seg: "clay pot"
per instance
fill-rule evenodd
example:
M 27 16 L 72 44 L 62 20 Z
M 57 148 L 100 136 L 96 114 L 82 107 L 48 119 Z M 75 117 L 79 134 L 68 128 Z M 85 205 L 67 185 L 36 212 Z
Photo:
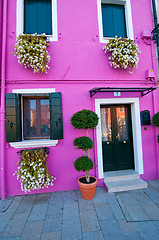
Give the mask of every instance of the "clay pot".
M 96 180 L 92 183 L 82 183 L 80 180 L 86 177 L 83 177 L 85 176 L 81 177 L 78 179 L 78 184 L 80 188 L 81 194 L 84 199 L 89 200 L 93 199 L 94 197 L 97 184 L 97 178 L 96 178 L 92 176 L 89 176 L 94 179 Z

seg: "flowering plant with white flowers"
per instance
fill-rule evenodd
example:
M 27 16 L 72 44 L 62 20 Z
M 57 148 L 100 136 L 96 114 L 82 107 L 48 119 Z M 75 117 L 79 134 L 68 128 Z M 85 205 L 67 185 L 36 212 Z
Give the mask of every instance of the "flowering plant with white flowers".
M 130 73 L 132 73 L 134 68 L 137 68 L 139 60 L 138 55 L 140 52 L 137 44 L 133 44 L 135 43 L 130 39 L 121 38 L 115 37 L 114 39 L 110 39 L 108 43 L 103 48 L 105 52 L 105 53 L 110 52 L 112 52 L 112 54 L 109 58 L 110 61 L 109 62 L 110 66 L 116 68 L 122 68 L 127 69 L 127 67 L 129 67 L 131 68 Z
M 19 35 L 17 39 L 17 42 L 14 47 L 15 48 L 15 52 L 12 53 L 16 56 L 17 56 L 18 60 L 19 63 L 26 68 L 32 68 L 34 71 L 34 73 L 39 72 L 45 72 L 47 73 L 48 68 L 49 70 L 49 66 L 48 64 L 50 61 L 50 56 L 47 50 L 47 46 L 49 46 L 49 45 L 46 41 L 46 36 L 45 34 L 39 35 L 35 34 L 27 34 Z
M 19 152 L 17 152 L 21 154 L 20 160 L 18 163 L 18 171 L 17 171 L 12 175 L 17 175 L 17 180 L 20 180 L 21 184 L 21 189 L 26 192 L 30 192 L 30 190 L 40 189 L 45 187 L 47 188 L 54 185 L 54 183 L 53 183 L 56 178 L 52 176 L 50 176 L 47 165 L 46 160 L 48 152 L 48 148 L 42 148 L 40 149 L 33 149 L 23 150 Z

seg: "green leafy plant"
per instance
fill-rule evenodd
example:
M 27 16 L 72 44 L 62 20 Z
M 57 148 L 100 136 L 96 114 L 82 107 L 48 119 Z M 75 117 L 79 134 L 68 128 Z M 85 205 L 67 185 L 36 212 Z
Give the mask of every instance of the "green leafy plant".
M 110 61 L 109 62 L 110 66 L 116 68 L 122 68 L 127 69 L 127 67 L 129 67 L 131 68 L 130 73 L 132 73 L 134 68 L 137 68 L 139 60 L 138 55 L 140 52 L 137 44 L 133 44 L 135 43 L 130 39 L 122 38 L 115 37 L 115 38 L 109 40 L 108 44 L 106 44 L 103 48 L 105 52 L 105 53 L 110 52 L 112 52 L 112 54 L 109 58 Z
M 78 149 L 82 149 L 82 150 L 86 151 L 93 148 L 94 143 L 93 143 L 92 139 L 88 138 L 90 137 L 82 136 L 84 137 L 79 137 L 75 139 L 73 143 L 75 147 L 76 145 Z
M 47 46 L 49 46 L 49 45 L 46 41 L 46 36 L 45 34 L 39 35 L 35 34 L 27 34 L 19 35 L 17 38 L 17 42 L 14 47 L 15 51 L 15 52 L 12 53 L 16 56 L 17 56 L 19 64 L 20 64 L 26 68 L 32 68 L 34 71 L 34 73 L 39 72 L 45 72 L 47 73 L 48 68 L 49 70 L 49 66 L 48 64 L 50 61 L 50 56 L 47 50 Z
M 75 129 L 86 129 L 87 131 L 87 136 L 84 136 L 76 138 L 73 143 L 77 148 L 78 149 L 82 149 L 84 152 L 84 156 L 82 156 L 76 159 L 75 163 L 74 161 L 74 166 L 77 171 L 81 171 L 85 172 L 86 181 L 89 183 L 90 181 L 90 174 L 89 172 L 92 168 L 93 170 L 93 162 L 89 157 L 89 150 L 93 148 L 93 143 L 92 139 L 88 137 L 88 129 L 93 129 L 97 126 L 98 122 L 98 118 L 97 114 L 92 111 L 83 109 L 83 110 L 76 112 L 71 118 L 71 122 Z
M 47 157 L 49 152 L 48 148 L 42 148 L 38 149 L 29 149 L 18 152 L 21 156 L 20 155 L 20 160 L 18 163 L 18 171 L 17 171 L 12 175 L 17 175 L 17 181 L 18 179 L 21 183 L 21 187 L 22 191 L 29 192 L 30 192 L 30 190 L 40 189 L 45 187 L 54 186 L 53 182 L 56 178 L 52 176 L 50 176 L 47 165 L 46 160 Z
M 155 114 L 154 115 L 152 119 L 153 124 L 157 127 L 159 127 L 159 112 L 158 112 Z
M 157 137 L 157 141 L 159 144 L 159 134 Z

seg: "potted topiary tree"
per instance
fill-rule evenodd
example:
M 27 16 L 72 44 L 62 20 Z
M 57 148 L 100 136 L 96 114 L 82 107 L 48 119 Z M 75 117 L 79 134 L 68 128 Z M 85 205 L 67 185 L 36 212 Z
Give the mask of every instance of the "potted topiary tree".
M 74 166 L 77 171 L 81 171 L 85 172 L 85 176 L 79 177 L 78 182 L 81 192 L 83 198 L 89 200 L 93 198 L 95 193 L 95 191 L 97 184 L 97 178 L 89 175 L 91 174 L 88 172 L 92 169 L 94 165 L 92 160 L 89 157 L 89 150 L 93 148 L 94 145 L 92 140 L 88 135 L 88 129 L 93 129 L 97 126 L 98 122 L 98 118 L 97 114 L 92 111 L 84 109 L 82 110 L 77 112 L 72 116 L 71 121 L 71 122 L 75 129 L 86 129 L 87 131 L 87 136 L 84 136 L 76 138 L 73 143 L 77 148 L 83 150 L 84 154 L 84 155 L 76 159 L 75 163 L 74 161 Z

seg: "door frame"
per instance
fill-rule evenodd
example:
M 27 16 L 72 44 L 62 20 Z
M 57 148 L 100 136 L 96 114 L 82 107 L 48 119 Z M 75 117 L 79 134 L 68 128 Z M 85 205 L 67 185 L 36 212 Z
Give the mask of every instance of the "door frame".
M 143 174 L 143 162 L 142 143 L 141 132 L 140 115 L 139 98 L 108 98 L 110 99 L 105 98 L 103 99 L 95 99 L 95 110 L 99 118 L 99 120 L 98 124 L 96 128 L 97 142 L 97 146 L 98 166 L 98 175 L 99 179 L 100 179 L 104 178 L 103 163 L 102 145 L 101 132 L 101 124 L 100 109 L 101 105 L 111 105 L 115 104 L 117 105 L 126 104 L 130 104 L 131 108 L 132 128 L 133 141 L 134 157 L 134 161 L 135 171 L 139 173 L 139 174 Z

